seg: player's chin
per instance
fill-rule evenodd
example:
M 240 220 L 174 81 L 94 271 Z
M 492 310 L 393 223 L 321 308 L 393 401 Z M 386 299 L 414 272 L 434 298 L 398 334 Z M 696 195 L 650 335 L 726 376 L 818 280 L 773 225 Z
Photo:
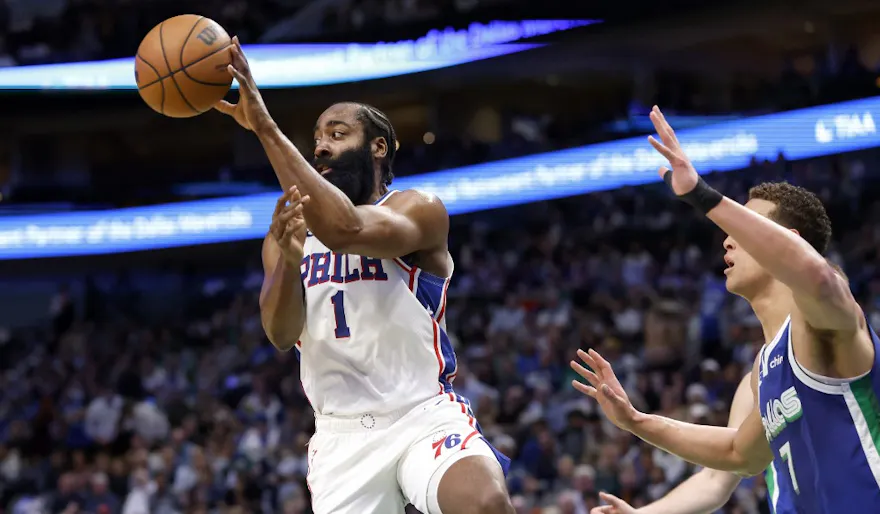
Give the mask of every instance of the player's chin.
M 725 283 L 726 289 L 732 294 L 745 298 L 749 298 L 749 292 L 752 288 L 749 287 L 749 282 L 741 277 L 731 275 L 733 274 L 728 274 Z
M 738 291 L 740 284 L 736 277 L 731 274 L 733 273 L 726 273 L 725 283 L 726 289 L 733 294 L 739 294 Z

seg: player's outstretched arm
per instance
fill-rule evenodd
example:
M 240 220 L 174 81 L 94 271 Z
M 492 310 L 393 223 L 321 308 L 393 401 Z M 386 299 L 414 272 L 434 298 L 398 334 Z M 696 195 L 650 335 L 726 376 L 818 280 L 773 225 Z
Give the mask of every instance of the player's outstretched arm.
M 716 511 L 726 504 L 742 479 L 734 473 L 707 468 L 704 468 L 689 478 L 662 498 L 642 508 L 634 509 L 621 499 L 606 493 L 601 493 L 602 499 L 609 504 L 592 510 L 590 514 L 708 514 Z M 732 402 L 727 427 L 738 428 L 754 408 L 754 399 L 751 387 L 749 374 L 741 380 Z
M 690 462 L 714 469 L 752 476 L 759 473 L 771 462 L 772 458 L 757 408 L 753 408 L 738 429 L 691 424 L 656 415 L 641 413 L 634 408 L 616 377 L 609 363 L 593 350 L 588 353 L 578 349 L 578 355 L 593 371 L 588 370 L 573 360 L 570 366 L 590 384 L 588 385 L 573 380 L 573 386 L 579 391 L 597 400 L 604 412 L 615 425 L 630 432 L 650 444 Z M 753 377 L 752 389 L 756 390 L 756 383 Z
M 711 189 L 699 176 L 681 147 L 674 132 L 656 105 L 650 115 L 661 141 L 649 136 L 651 145 L 668 160 L 672 169 L 660 168 L 660 174 L 678 197 L 696 207 L 733 239 L 767 271 L 793 291 L 795 300 L 807 323 L 818 330 L 855 331 L 862 325 L 861 312 L 845 280 L 837 274 L 821 254 L 795 232 L 778 224 Z
M 448 232 L 448 216 L 444 206 L 437 198 L 413 192 L 396 195 L 381 207 L 367 206 L 355 206 L 345 194 L 323 178 L 279 128 L 270 115 L 253 78 L 246 58 L 236 36 L 230 49 L 232 61 L 229 71 L 239 84 L 240 99 L 236 105 L 223 100 L 215 106 L 217 110 L 232 117 L 243 127 L 254 132 L 258 137 L 285 192 L 294 186 L 312 199 L 305 211 L 309 228 L 322 242 L 334 251 L 384 258 L 400 257 L 417 251 L 445 245 Z
M 303 256 L 303 242 L 305 238 L 305 222 L 302 215 L 302 204 L 308 202 L 308 197 L 302 198 L 294 187 L 278 200 L 269 233 L 264 240 L 262 250 L 264 277 L 259 300 L 262 325 L 270 341 L 277 348 L 282 351 L 289 351 L 300 338 L 305 322 L 305 302 L 300 267 Z

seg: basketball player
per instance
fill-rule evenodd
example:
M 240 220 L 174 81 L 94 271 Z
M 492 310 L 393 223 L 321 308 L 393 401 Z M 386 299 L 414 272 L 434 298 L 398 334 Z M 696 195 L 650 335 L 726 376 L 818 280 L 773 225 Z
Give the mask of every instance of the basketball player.
M 387 117 L 375 108 L 354 102 L 331 105 L 319 118 L 314 128 L 315 154 L 310 163 L 275 125 L 263 102 L 236 37 L 233 47 L 230 71 L 241 87 L 239 104 L 221 103 L 218 108 L 258 136 L 286 193 L 278 203 L 271 232 L 264 241 L 263 258 L 265 276 L 261 299 L 261 316 L 269 339 L 282 351 L 294 348 L 301 359 L 303 388 L 316 414 L 316 431 L 309 445 L 309 482 L 315 514 L 401 514 L 408 502 L 424 514 L 513 514 L 504 476 L 510 461 L 485 441 L 468 403 L 452 389 L 457 360 L 445 330 L 446 291 L 454 266 L 447 248 L 449 221 L 445 207 L 436 197 L 412 190 L 389 191 L 398 139 Z
M 767 343 L 757 356 L 751 376 L 757 406 L 738 429 L 694 425 L 636 411 L 618 382 L 609 363 L 594 351 L 577 353 L 593 369 L 593 373 L 572 361 L 572 365 L 591 385 L 576 383 L 575 388 L 597 399 L 610 421 L 653 445 L 709 468 L 756 475 L 771 464 L 771 495 L 777 498 L 776 513 L 823 514 L 874 512 L 880 504 L 880 407 L 877 397 L 880 386 L 878 366 L 880 340 L 868 325 L 846 282 L 821 255 L 830 241 L 831 224 L 818 197 L 805 190 L 785 183 L 764 184 L 752 189 L 745 207 L 711 189 L 698 175 L 657 107 L 649 114 L 662 142 L 650 137 L 651 144 L 670 162 L 672 169 L 660 168 L 660 174 L 678 198 L 694 206 L 727 233 L 725 263 L 728 289 L 749 301 L 761 323 Z

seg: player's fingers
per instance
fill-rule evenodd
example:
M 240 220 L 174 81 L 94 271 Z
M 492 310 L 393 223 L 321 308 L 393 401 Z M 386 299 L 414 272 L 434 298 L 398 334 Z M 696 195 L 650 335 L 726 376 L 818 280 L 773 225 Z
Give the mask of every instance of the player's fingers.
M 588 353 L 593 359 L 597 365 L 599 371 L 604 372 L 613 372 L 610 363 L 606 360 L 597 352 L 593 349 L 590 349 Z
M 249 63 L 237 36 L 233 36 L 233 42 L 234 48 L 240 65 L 239 69 L 245 73 L 249 73 Z
M 670 162 L 677 160 L 676 154 L 665 145 L 659 141 L 658 141 L 652 136 L 648 136 L 648 140 L 651 145 L 662 155 Z
M 234 113 L 237 104 L 233 104 L 225 100 L 222 100 L 213 106 L 214 109 L 224 114 L 232 116 Z
M 657 132 L 665 144 L 668 146 L 674 145 L 676 141 L 671 128 L 665 119 L 657 106 L 654 106 L 649 116 Z
M 595 387 L 599 385 L 601 381 L 596 375 L 596 374 L 588 370 L 575 361 L 571 361 L 570 364 L 571 368 L 579 375 L 586 380 L 593 386 Z
M 287 194 L 280 196 L 276 203 L 275 208 L 273 214 L 273 221 L 282 213 L 287 201 Z
M 612 402 L 619 407 L 623 407 L 627 406 L 627 403 L 620 395 L 616 394 L 608 384 L 602 384 L 598 389 L 601 394 L 607 399 Z
M 291 207 L 290 205 L 286 206 L 284 210 L 278 217 L 279 222 L 286 224 L 297 217 L 301 217 L 302 213 L 302 204 L 297 204 Z
M 670 172 L 669 168 L 663 166 L 658 169 L 658 173 L 661 179 L 665 179 L 667 173 Z
M 586 352 L 581 349 L 577 349 L 577 354 L 580 359 L 596 373 L 601 373 L 601 370 L 598 369 L 598 366 L 594 359 Z
M 279 240 L 279 244 L 281 244 L 283 248 L 287 248 L 295 234 L 295 230 L 292 229 L 288 223 L 283 226 L 283 232 Z
M 233 76 L 240 86 L 245 86 L 248 84 L 243 74 L 231 64 L 227 66 L 228 72 Z
M 655 105 L 651 111 L 654 111 L 659 118 L 666 133 L 670 140 L 678 147 L 678 142 L 677 137 L 674 130 L 671 126 L 666 119 L 659 106 Z
M 599 495 L 600 498 L 611 506 L 621 507 L 629 505 L 621 499 L 613 495 L 606 492 L 600 492 Z
M 592 398 L 597 399 L 597 392 L 595 388 L 582 383 L 576 380 L 572 380 L 572 386 L 578 391 Z
M 305 195 L 300 200 L 303 205 L 307 205 L 310 200 L 310 196 L 309 195 Z

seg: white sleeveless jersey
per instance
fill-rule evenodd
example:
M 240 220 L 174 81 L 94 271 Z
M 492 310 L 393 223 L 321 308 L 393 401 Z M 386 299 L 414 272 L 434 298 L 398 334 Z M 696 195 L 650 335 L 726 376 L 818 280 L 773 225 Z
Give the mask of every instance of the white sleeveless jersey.
M 366 413 L 380 413 L 416 405 L 438 394 L 451 393 L 457 365 L 453 349 L 445 330 L 445 304 L 449 279 L 434 276 L 399 259 L 379 259 L 333 252 L 309 232 L 305 244 L 301 270 L 306 306 L 306 324 L 296 348 L 301 361 L 301 378 L 304 390 L 315 412 L 324 415 L 356 415 Z M 378 201 L 378 206 L 396 191 L 391 191 Z

